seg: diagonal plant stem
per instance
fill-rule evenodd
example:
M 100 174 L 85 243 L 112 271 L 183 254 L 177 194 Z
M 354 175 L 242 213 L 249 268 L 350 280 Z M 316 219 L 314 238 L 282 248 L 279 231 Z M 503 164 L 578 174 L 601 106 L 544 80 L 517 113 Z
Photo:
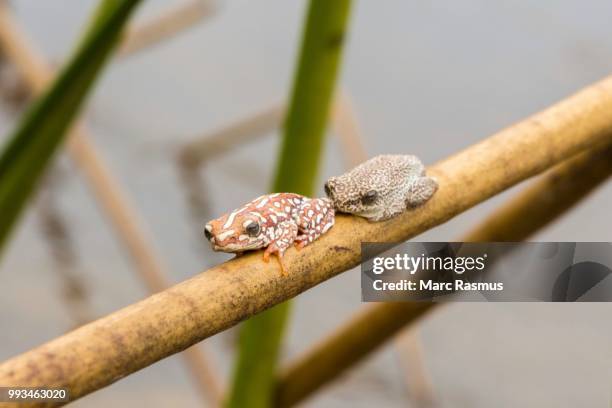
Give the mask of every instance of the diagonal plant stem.
M 371 223 L 358 217 L 338 215 L 336 224 L 326 235 L 300 251 L 289 249 L 284 257 L 289 277 L 282 277 L 277 263 L 263 263 L 261 252 L 257 251 L 214 267 L 164 291 L 131 305 L 0 364 L 0 383 L 4 385 L 69 387 L 73 400 L 81 397 L 226 329 L 258 313 L 295 296 L 359 264 L 361 260 L 360 247 L 362 241 L 387 242 L 403 241 L 446 221 L 481 202 L 583 151 L 612 142 L 612 76 L 591 86 L 524 121 L 502 131 L 436 164 L 429 171 L 439 179 L 440 188 L 431 200 L 422 207 L 402 214 L 387 222 Z M 411 306 L 397 316 L 409 313 L 416 319 L 419 305 L 407 303 Z
M 11 112 L 15 112 L 21 110 L 25 103 L 29 98 L 29 93 L 27 89 L 23 84 L 19 75 L 12 65 L 7 62 L 2 47 L 0 47 L 0 100 Z
M 234 148 L 247 142 L 253 141 L 269 132 L 275 130 L 282 121 L 285 113 L 285 106 L 279 103 L 277 103 L 245 118 L 235 120 L 219 129 L 198 137 L 182 146 L 179 157 L 180 163 L 195 170 L 200 166 L 208 159 L 227 152 Z
M 457 240 L 463 242 L 523 241 L 562 215 L 604 182 L 612 175 L 612 143 L 576 155 L 553 168 L 512 199 L 495 211 L 474 229 Z M 432 307 L 422 308 L 419 302 L 386 303 L 367 306 L 347 323 L 287 366 L 282 375 L 278 388 L 280 406 L 290 406 L 304 399 L 362 360 L 404 328 L 425 314 Z M 382 314 L 388 319 L 375 330 L 370 330 L 371 322 L 378 320 Z M 439 303 L 424 303 L 433 307 Z
M 216 5 L 214 1 L 210 0 L 186 0 L 184 4 L 180 4 L 163 12 L 158 16 L 152 18 L 142 23 L 136 24 L 128 28 L 121 43 L 117 52 L 117 57 L 124 57 L 131 56 L 168 40 L 192 26 L 198 23 L 203 19 L 212 16 L 216 10 Z
M 158 292 L 170 286 L 165 277 L 165 269 L 148 239 L 136 210 L 134 210 L 126 195 L 93 144 L 84 124 L 78 121 L 71 130 L 68 141 L 68 152 L 86 177 L 102 208 L 107 214 L 136 266 L 136 270 L 152 293 Z M 41 54 L 27 39 L 25 33 L 20 30 L 5 4 L 0 3 L 0 41 L 6 48 L 7 54 L 20 71 L 25 81 L 34 94 L 41 94 L 54 77 L 53 71 L 47 64 Z M 221 393 L 218 379 L 211 369 L 208 357 L 201 348 L 196 346 L 186 350 L 184 356 L 201 394 L 215 405 L 219 403 Z
M 431 408 L 435 407 L 437 402 L 430 374 L 427 370 L 426 363 L 424 360 L 424 351 L 421 337 L 417 331 L 418 327 L 413 327 L 409 330 L 406 330 L 395 338 L 394 350 L 398 356 L 404 372 L 404 379 L 407 387 L 409 402 L 417 408 Z
M 315 191 L 324 138 L 334 94 L 350 7 L 352 0 L 339 0 L 332 2 L 325 0 L 310 0 L 306 17 L 303 37 L 282 137 L 278 163 L 272 188 L 272 192 L 293 192 L 311 197 Z M 273 404 L 277 362 L 282 345 L 282 339 L 290 308 L 289 301 L 275 306 L 247 321 L 241 327 L 238 353 L 227 406 L 239 408 L 244 406 L 267 408 Z
M 355 361 L 359 361 L 362 355 L 366 355 L 380 345 L 382 339 L 389 339 L 406 325 L 415 321 L 420 318 L 435 307 L 435 303 L 421 302 L 408 303 L 404 302 L 387 302 L 366 306 L 350 320 L 339 328 L 329 337 L 316 344 L 308 351 L 291 363 L 280 375 L 277 392 L 277 407 L 286 407 L 295 405 L 323 386 L 328 384 L 332 381 Z
M 528 239 L 536 232 L 542 229 L 563 215 L 591 193 L 607 181 L 612 174 L 612 144 L 603 146 L 581 153 L 555 167 L 484 219 L 484 221 L 463 236 L 463 241 L 470 242 L 521 241 Z
M 198 137 L 194 140 L 186 143 L 180 150 L 179 158 L 181 165 L 194 171 L 208 159 L 228 151 L 237 145 L 253 141 L 278 128 L 282 122 L 285 112 L 284 104 L 277 103 L 245 118 L 237 120 L 219 129 Z M 351 101 L 344 91 L 340 90 L 334 101 L 332 112 L 331 123 L 341 143 L 347 167 L 352 167 L 364 161 L 367 157 L 358 125 Z

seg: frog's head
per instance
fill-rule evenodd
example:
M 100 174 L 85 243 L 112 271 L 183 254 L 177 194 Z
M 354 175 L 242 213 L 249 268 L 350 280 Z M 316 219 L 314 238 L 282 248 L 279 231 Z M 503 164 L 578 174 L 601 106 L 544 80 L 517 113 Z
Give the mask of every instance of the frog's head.
M 264 233 L 265 227 L 262 225 L 263 219 L 254 214 L 243 207 L 230 213 L 224 215 L 207 223 L 204 230 L 205 237 L 211 242 L 213 250 L 225 252 L 240 252 L 263 248 L 268 244 L 268 239 Z
M 331 199 L 335 207 L 338 211 L 357 215 L 368 218 L 373 218 L 384 209 L 384 200 L 385 186 L 376 184 L 375 180 L 359 179 L 359 175 L 355 176 L 352 172 L 336 177 L 332 177 L 328 179 L 324 186 L 326 195 Z
M 340 211 L 357 215 L 372 220 L 382 220 L 392 207 L 402 207 L 408 185 L 405 181 L 412 171 L 411 162 L 401 155 L 379 155 L 359 165 L 350 171 L 340 176 L 330 178 L 325 185 L 325 191 L 327 195 L 333 202 L 336 209 Z

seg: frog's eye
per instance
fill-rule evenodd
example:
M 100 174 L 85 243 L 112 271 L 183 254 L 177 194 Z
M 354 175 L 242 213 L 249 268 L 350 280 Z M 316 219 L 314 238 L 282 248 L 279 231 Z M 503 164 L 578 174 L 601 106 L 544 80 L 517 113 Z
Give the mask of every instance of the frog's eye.
M 331 197 L 331 188 L 329 182 L 329 181 L 324 184 L 324 190 L 325 192 L 328 197 Z
M 260 225 L 256 222 L 254 222 L 246 226 L 245 230 L 248 235 L 252 237 L 256 237 L 260 232 Z
M 370 190 L 361 196 L 361 203 L 365 205 L 369 205 L 374 204 L 378 197 L 378 193 L 374 190 Z

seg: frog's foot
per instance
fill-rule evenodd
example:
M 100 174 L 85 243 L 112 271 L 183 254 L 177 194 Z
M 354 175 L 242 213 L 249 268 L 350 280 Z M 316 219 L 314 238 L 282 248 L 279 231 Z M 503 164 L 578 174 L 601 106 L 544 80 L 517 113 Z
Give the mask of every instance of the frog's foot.
M 310 243 L 311 241 L 312 243 L 312 235 L 306 234 L 301 234 L 303 235 L 298 235 L 295 239 L 294 243 L 296 248 L 296 250 L 300 250 Z
M 269 262 L 270 256 L 273 254 L 275 254 L 280 266 L 281 271 L 281 275 L 286 277 L 288 274 L 283 261 L 283 256 L 286 248 L 279 248 L 275 243 L 271 243 L 265 251 L 263 257 L 264 262 Z
M 414 208 L 422 205 L 430 199 L 438 189 L 438 184 L 435 178 L 426 176 L 418 179 L 410 186 L 410 191 L 407 198 L 406 203 L 407 208 Z

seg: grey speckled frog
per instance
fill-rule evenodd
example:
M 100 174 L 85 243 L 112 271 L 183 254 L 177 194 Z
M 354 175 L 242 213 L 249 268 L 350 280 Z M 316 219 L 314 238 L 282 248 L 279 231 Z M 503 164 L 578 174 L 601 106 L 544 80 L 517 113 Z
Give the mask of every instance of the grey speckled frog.
M 426 176 L 424 164 L 414 155 L 379 155 L 359 165 L 343 175 L 329 178 L 325 185 L 325 191 L 338 211 L 358 215 L 372 221 L 383 221 L 394 217 L 407 209 L 422 205 L 431 198 L 438 188 L 438 183 L 434 178 Z

